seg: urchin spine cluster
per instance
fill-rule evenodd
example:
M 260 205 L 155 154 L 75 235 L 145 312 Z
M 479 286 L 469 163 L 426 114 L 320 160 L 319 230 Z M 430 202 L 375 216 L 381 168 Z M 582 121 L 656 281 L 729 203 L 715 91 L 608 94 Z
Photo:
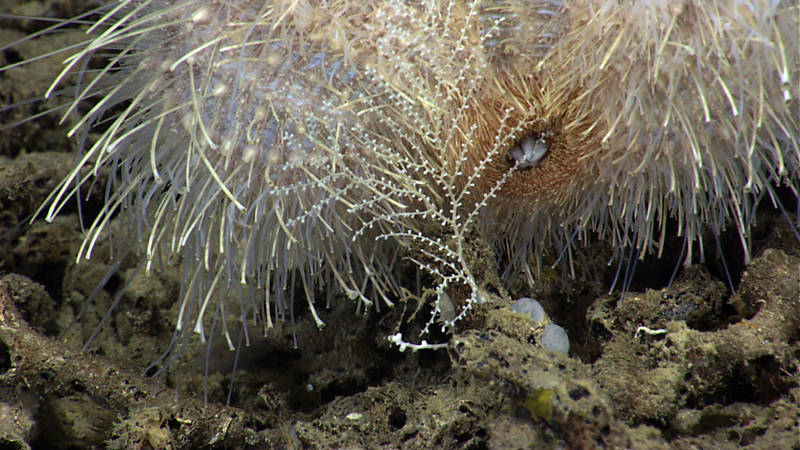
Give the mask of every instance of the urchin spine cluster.
M 496 245 L 509 245 L 515 264 L 527 264 L 551 245 L 572 245 L 576 234 L 598 233 L 619 248 L 633 247 L 643 254 L 661 246 L 669 217 L 675 218 L 690 250 L 705 223 L 718 233 L 732 217 L 746 247 L 754 204 L 764 195 L 774 199 L 773 186 L 784 182 L 797 196 L 800 174 L 798 106 L 797 1 L 764 1 L 709 3 L 649 1 L 623 6 L 611 1 L 565 2 L 554 1 L 310 2 L 119 0 L 94 12 L 87 42 L 68 58 L 48 95 L 71 73 L 85 74 L 67 116 L 85 99 L 95 102 L 69 134 L 87 133 L 100 123 L 106 128 L 44 205 L 46 219 L 52 219 L 69 199 L 103 167 L 113 172 L 104 208 L 90 228 L 77 258 L 89 257 L 117 211 L 123 214 L 122 226 L 137 237 L 149 265 L 158 251 L 183 258 L 185 270 L 179 328 L 204 334 L 203 319 L 209 308 L 223 317 L 223 333 L 233 346 L 224 318 L 237 309 L 223 292 L 234 291 L 242 324 L 254 319 L 268 327 L 291 308 L 290 285 L 302 285 L 316 322 L 314 288 L 329 281 L 363 304 L 390 303 L 403 293 L 392 264 L 401 248 L 412 248 L 411 259 L 436 278 L 432 324 L 450 287 L 465 286 L 470 292 L 459 313 L 443 321 L 450 327 L 486 295 L 465 253 L 466 235 L 479 224 Z M 84 72 L 84 64 L 103 53 L 107 64 L 96 72 Z M 424 224 L 437 224 L 442 234 L 430 236 Z

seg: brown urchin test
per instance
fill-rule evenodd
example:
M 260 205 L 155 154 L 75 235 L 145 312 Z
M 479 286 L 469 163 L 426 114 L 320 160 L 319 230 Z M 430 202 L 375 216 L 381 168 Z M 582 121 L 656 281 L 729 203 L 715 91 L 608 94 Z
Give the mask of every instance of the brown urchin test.
M 451 285 L 466 285 L 472 293 L 462 313 L 445 320 L 450 326 L 483 296 L 464 254 L 464 236 L 479 220 L 497 245 L 510 241 L 515 261 L 528 261 L 560 237 L 590 231 L 644 253 L 660 246 L 668 217 L 676 218 L 688 243 L 699 238 L 702 223 L 719 232 L 730 218 L 739 231 L 746 249 L 753 203 L 783 182 L 796 194 L 800 185 L 800 144 L 798 140 L 798 1 L 721 2 L 501 1 L 370 2 L 121 0 L 94 11 L 87 41 L 68 57 L 48 96 L 68 73 L 80 72 L 95 54 L 111 52 L 102 71 L 87 72 L 67 116 L 85 99 L 96 101 L 69 134 L 88 133 L 96 123 L 108 126 L 45 205 L 46 218 L 52 219 L 78 187 L 92 178 L 81 169 L 105 167 L 116 173 L 105 208 L 90 229 L 77 258 L 88 257 L 115 212 L 123 212 L 123 227 L 136 233 L 149 264 L 157 250 L 183 258 L 186 276 L 179 328 L 204 333 L 203 318 L 208 308 L 271 326 L 273 315 L 285 315 L 290 305 L 285 292 L 296 275 L 315 317 L 313 288 L 327 279 L 367 305 L 403 295 L 390 262 L 401 247 L 415 246 L 427 259 L 418 264 L 437 278 L 439 299 Z M 437 223 L 451 239 L 423 235 L 425 223 Z M 242 293 L 230 304 L 227 288 Z

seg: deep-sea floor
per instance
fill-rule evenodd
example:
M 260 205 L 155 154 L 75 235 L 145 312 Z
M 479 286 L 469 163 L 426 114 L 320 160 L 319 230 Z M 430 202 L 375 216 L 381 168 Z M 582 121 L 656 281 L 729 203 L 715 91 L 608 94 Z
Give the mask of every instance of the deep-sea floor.
M 63 138 L 66 128 L 47 118 L 0 132 L 0 448 L 332 448 L 593 448 L 598 446 L 644 448 L 800 448 L 800 245 L 779 213 L 766 209 L 755 231 L 755 261 L 745 267 L 732 249 L 727 261 L 734 293 L 714 248 L 708 250 L 707 263 L 680 270 L 670 286 L 665 287 L 678 257 L 649 258 L 640 264 L 628 295 L 606 294 L 617 267 L 605 265 L 610 253 L 598 243 L 576 259 L 578 278 L 572 279 L 559 270 L 543 270 L 532 289 L 522 275 L 504 281 L 508 296 L 475 310 L 450 339 L 447 350 L 401 353 L 385 339 L 399 330 L 412 341 L 428 314 L 413 315 L 417 305 L 400 303 L 390 310 L 361 312 L 346 298 L 336 298 L 330 309 L 318 308 L 327 326 L 319 331 L 299 300 L 294 324 L 281 322 L 263 338 L 260 328 L 250 329 L 250 347 L 241 346 L 235 322 L 228 322 L 236 346 L 241 348 L 234 383 L 230 373 L 237 356 L 218 333 L 207 347 L 194 335 L 173 363 L 147 367 L 169 346 L 177 314 L 180 273 L 166 264 L 147 276 L 134 270 L 139 260 L 131 254 L 87 307 L 86 300 L 110 268 L 101 246 L 94 261 L 75 265 L 73 259 L 81 238 L 78 209 L 74 204 L 52 223 L 27 220 L 73 162 L 73 143 Z M 511 299 L 523 296 L 537 297 L 553 320 L 568 330 L 572 349 L 568 356 L 546 352 L 538 341 L 538 323 L 509 309 Z M 30 68 L 29 76 L 13 79 L 0 77 L 0 106 L 41 93 L 56 61 L 45 61 Z M 24 21 L 0 21 L 0 43 L 29 32 Z M 87 218 L 96 213 L 104 190 L 99 184 L 80 209 Z M 124 286 L 124 294 L 86 353 L 80 352 Z M 0 111 L 0 122 L 9 123 L 32 111 Z M 722 249 L 738 248 L 737 236 L 722 236 Z M 39 54 L 45 50 L 32 43 L 14 51 Z M 5 52 L 0 58 L 13 59 L 28 55 Z

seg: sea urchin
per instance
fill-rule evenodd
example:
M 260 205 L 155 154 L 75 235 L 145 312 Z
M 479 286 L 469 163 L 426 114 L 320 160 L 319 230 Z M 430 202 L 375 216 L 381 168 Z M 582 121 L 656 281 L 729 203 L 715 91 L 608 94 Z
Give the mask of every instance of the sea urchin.
M 512 263 L 523 266 L 554 245 L 573 245 L 575 234 L 594 234 L 642 254 L 662 248 L 668 220 L 675 220 L 690 252 L 704 225 L 719 233 L 729 221 L 737 228 L 746 252 L 755 205 L 765 196 L 776 203 L 775 186 L 784 185 L 797 197 L 800 184 L 798 1 L 494 1 L 410 1 L 116 0 L 50 29 L 88 23 L 86 41 L 63 48 L 65 66 L 44 96 L 75 93 L 61 114 L 73 117 L 87 100 L 92 103 L 68 133 L 87 142 L 74 169 L 45 202 L 40 214 L 50 221 L 103 167 L 111 173 L 104 208 L 90 226 L 77 259 L 88 258 L 118 213 L 120 229 L 111 233 L 118 254 L 141 250 L 147 268 L 158 253 L 182 260 L 186 270 L 178 329 L 204 333 L 204 316 L 209 309 L 269 326 L 292 306 L 286 289 L 297 278 L 316 321 L 314 288 L 327 281 L 367 305 L 391 302 L 404 295 L 392 262 L 398 252 L 413 248 L 411 259 L 436 279 L 439 300 L 456 284 L 469 288 L 461 312 L 443 319 L 450 326 L 484 296 L 463 248 L 466 235 L 478 224 L 492 244 L 508 247 Z M 437 237 L 425 232 L 431 223 L 443 230 Z M 97 140 L 85 138 L 99 129 Z

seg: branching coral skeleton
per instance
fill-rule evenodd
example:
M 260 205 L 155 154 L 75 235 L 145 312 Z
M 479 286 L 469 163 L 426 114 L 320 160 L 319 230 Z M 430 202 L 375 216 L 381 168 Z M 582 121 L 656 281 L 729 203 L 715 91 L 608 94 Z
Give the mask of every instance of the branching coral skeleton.
M 530 275 L 547 249 L 570 253 L 575 242 L 596 237 L 636 259 L 662 250 L 670 221 L 685 241 L 687 264 L 703 246 L 703 226 L 718 234 L 731 222 L 740 236 L 747 261 L 750 257 L 750 230 L 761 199 L 779 205 L 778 185 L 797 198 L 800 187 L 798 0 L 771 1 L 663 2 L 476 0 L 397 1 L 117 0 L 47 30 L 90 23 L 85 41 L 61 49 L 69 55 L 45 96 L 73 95 L 62 120 L 85 109 L 68 133 L 83 143 L 77 164 L 42 205 L 38 215 L 50 221 L 103 170 L 110 173 L 103 207 L 89 227 L 76 259 L 90 258 L 101 239 L 109 241 L 112 256 L 142 251 L 145 271 L 160 254 L 184 265 L 177 332 L 195 332 L 203 339 L 211 315 L 229 315 L 244 324 L 258 322 L 267 333 L 277 319 L 291 317 L 298 286 L 317 327 L 324 326 L 315 294 L 336 288 L 363 308 L 391 306 L 406 295 L 396 264 L 406 257 L 435 280 L 423 297 L 434 301 L 424 335 L 438 320 L 447 331 L 488 296 L 467 253 L 471 231 L 482 230 L 490 244 L 507 250 L 512 268 Z M 453 289 L 464 289 L 465 300 L 451 317 L 443 303 Z M 223 316 L 222 330 L 231 348 L 234 341 Z

